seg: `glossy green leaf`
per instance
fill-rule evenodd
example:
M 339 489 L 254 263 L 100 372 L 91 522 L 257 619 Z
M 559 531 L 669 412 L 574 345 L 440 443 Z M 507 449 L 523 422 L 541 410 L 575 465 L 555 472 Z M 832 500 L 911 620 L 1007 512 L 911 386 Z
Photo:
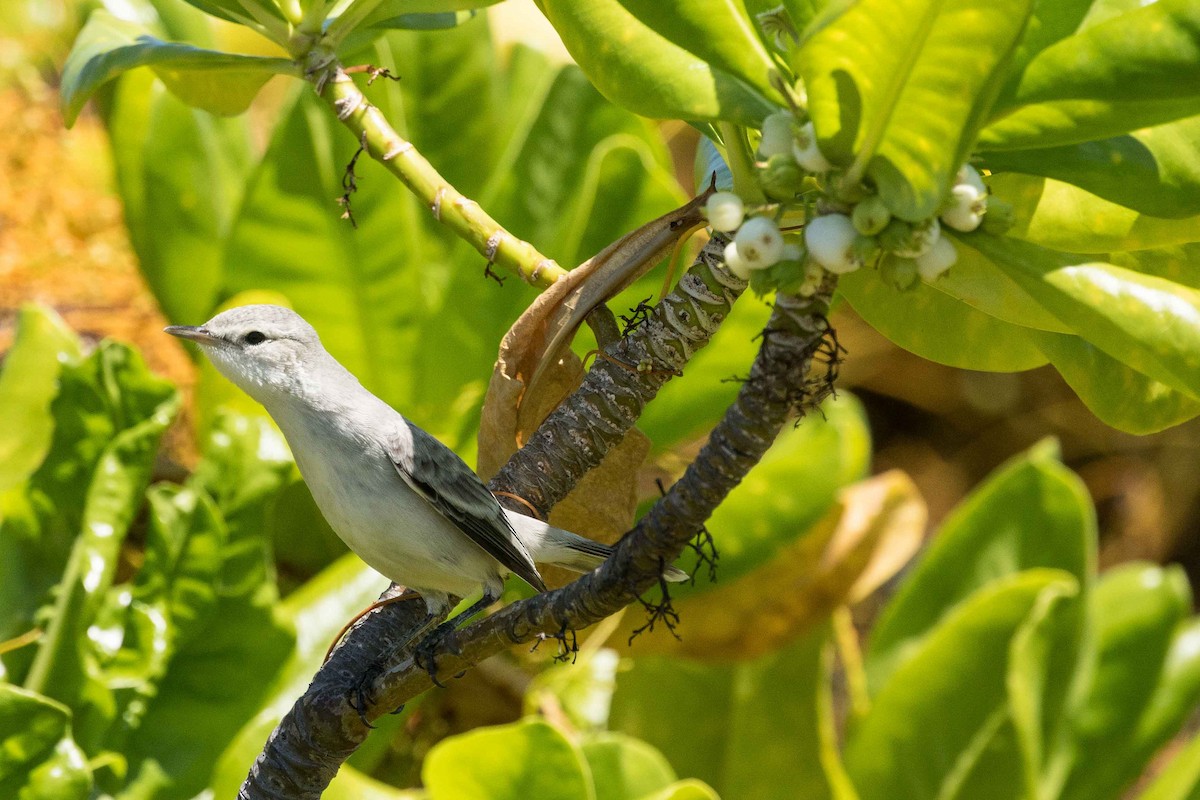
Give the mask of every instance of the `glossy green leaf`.
M 1037 338 L 1038 347 L 1091 412 L 1106 424 L 1120 430 L 1139 435 L 1151 434 L 1182 423 L 1200 415 L 1200 402 L 1122 363 L 1080 337 L 1066 334 L 1038 333 Z
M 219 419 L 188 489 L 160 489 L 151 496 L 156 518 L 148 541 L 147 560 L 134 588 L 135 596 L 163 607 L 173 625 L 169 668 L 139 725 L 130 734 L 126 750 L 135 776 L 163 772 L 180 796 L 192 796 L 208 785 L 221 752 L 270 695 L 274 678 L 283 668 L 296 643 L 293 628 L 277 609 L 278 598 L 267 528 L 263 522 L 291 461 L 278 449 L 277 434 L 258 419 L 230 415 Z M 182 741 L 170 731 L 189 729 L 193 734 Z M 214 500 L 208 500 L 202 486 L 214 492 Z M 218 695 L 212 694 L 211 685 L 224 687 Z
M 608 732 L 593 735 L 582 742 L 581 749 L 589 768 L 594 787 L 596 800 L 623 800 L 645 797 L 667 787 L 675 781 L 676 775 L 663 755 L 647 743 L 622 734 Z
M 712 788 L 700 781 L 694 780 L 684 780 L 639 799 L 640 800 L 719 800 L 718 796 Z
M 257 712 L 253 711 L 244 718 L 242 727 L 227 739 L 228 745 L 216 761 L 210 785 L 216 797 L 234 796 L 274 727 L 307 687 L 313 675 L 323 662 L 327 649 L 344 624 L 375 600 L 388 585 L 388 581 L 367 567 L 355 555 L 345 555 L 283 600 L 280 606 L 280 616 L 288 628 L 296 632 L 296 640 L 287 659 L 270 687 L 270 691 L 259 703 Z M 334 788 L 341 779 L 335 777 Z
M 896 668 L 874 699 L 870 712 L 851 730 L 845 749 L 846 768 L 861 800 L 903 797 L 910 800 L 956 797 L 961 784 L 1009 712 L 1006 681 L 1011 641 L 1046 597 L 1069 596 L 1079 589 L 1074 575 L 1057 569 L 1032 569 L 995 580 L 957 605 L 914 649 L 909 658 Z M 1018 796 L 1023 782 L 1020 773 L 997 777 L 1012 786 L 1011 796 Z
M 78 739 L 87 747 L 111 720 L 108 693 L 94 681 L 86 651 L 80 648 L 113 580 L 121 543 L 141 503 L 161 437 L 179 406 L 179 397 L 172 386 L 149 373 L 140 356 L 126 346 L 104 340 L 93 354 L 78 365 L 62 370 L 62 390 L 52 406 L 57 422 L 55 439 L 45 465 L 55 483 L 73 474 L 86 486 L 80 507 L 78 495 L 81 486 L 44 484 L 47 496 L 57 504 L 51 513 L 75 535 L 49 614 L 49 622 L 24 685 L 76 708 Z M 70 440 L 86 430 L 85 441 Z M 39 474 L 32 479 L 37 487 Z
M 995 259 L 995 264 L 1053 314 L 1073 328 L 1076 333 L 1120 361 L 1178 391 L 1200 398 L 1200 290 L 1109 264 L 1078 259 L 1078 263 L 1065 265 L 1049 254 L 1044 259 Z
M 495 4 L 501 0 L 384 0 L 364 19 L 363 26 L 375 25 L 382 21 L 406 15 L 425 15 L 446 14 L 479 9 Z
M 196 324 L 208 318 L 218 299 L 225 238 L 242 200 L 243 187 L 251 167 L 249 122 L 244 118 L 222 119 L 188 107 L 156 82 L 148 71 L 130 73 L 121 78 L 103 116 L 111 139 L 117 185 L 125 208 L 126 225 L 142 272 L 165 314 L 174 323 Z
M 1138 800 L 1197 800 L 1200 796 L 1200 736 L 1194 738 L 1177 754 L 1143 793 L 1138 796 Z
M 1200 109 L 1200 41 L 1196 32 L 1200 22 L 1200 9 L 1190 0 L 1158 0 L 1089 27 L 1042 50 L 1025 68 L 1016 86 L 991 113 L 991 124 L 979 135 L 981 148 L 991 150 L 1048 147 L 1101 139 L 1195 115 Z
M 653 118 L 676 118 L 699 121 L 724 120 L 755 127 L 774 109 L 761 95 L 728 73 L 709 64 L 668 40 L 638 20 L 621 5 L 620 0 L 592 0 L 584 4 L 571 0 L 538 0 L 538 5 L 562 38 L 571 55 L 601 92 L 612 101 L 636 113 Z
M 1182 218 L 1200 214 L 1200 157 L 1194 145 L 1200 137 L 1200 116 L 1173 123 L 1139 130 L 1117 137 L 1057 147 L 1003 151 L 987 154 L 984 165 L 993 171 L 1014 172 L 1049 178 L 1077 186 L 1103 199 L 1143 214 L 1168 218 Z
M 701 778 L 726 797 L 837 799 L 853 797 L 842 770 L 837 750 L 829 682 L 828 625 L 820 625 L 777 653 L 738 666 L 710 666 L 668 657 L 646 657 L 635 659 L 632 669 L 619 674 L 610 723 L 614 728 L 644 740 L 663 752 L 679 774 Z M 704 708 L 706 713 L 689 715 L 685 725 L 680 724 L 681 709 Z M 789 702 L 780 703 L 780 687 L 788 687 Z
M 1031 568 L 1052 568 L 1071 574 L 1086 593 L 1095 562 L 1096 521 L 1090 498 L 1080 479 L 1058 461 L 1056 446 L 1046 441 L 1003 465 L 952 512 L 925 553 L 880 616 L 871 636 L 865 665 L 872 689 L 878 691 L 921 645 L 942 619 L 993 582 Z
M 248 0 L 244 3 L 239 0 L 184 0 L 189 4 L 202 11 L 218 18 L 237 23 L 246 24 L 257 19 L 255 15 L 247 9 L 247 5 L 254 6 L 265 14 L 283 21 L 283 16 L 278 5 L 270 0 Z
M 1075 33 L 1091 9 L 1100 4 L 1091 0 L 1035 0 L 1027 25 L 1008 66 L 1011 74 L 1010 80 L 1015 84 L 1030 61 L 1049 46 Z
M 0 795 L 18 800 L 84 800 L 92 794 L 92 777 L 84 754 L 71 738 L 70 713 L 68 708 L 37 694 L 0 681 Z
M 1191 591 L 1181 569 L 1133 563 L 1109 571 L 1097 585 L 1093 599 L 1096 634 L 1097 661 L 1090 691 L 1072 724 L 1077 754 L 1061 796 L 1070 800 L 1116 795 L 1142 771 L 1148 758 L 1174 734 L 1200 697 L 1200 655 L 1195 647 L 1200 640 L 1200 626 L 1179 627 L 1191 608 Z
M 802 44 L 799 66 L 822 151 L 836 164 L 850 167 L 854 176 L 869 175 L 894 215 L 917 222 L 935 214 L 959 167 L 966 156 L 1000 86 L 1006 64 L 1024 28 L 1032 6 L 1032 0 L 961 0 L 952 4 L 930 0 L 869 0 L 852 4 L 835 19 L 815 28 Z
M 1036 347 L 1032 338 L 1024 329 L 983 313 L 929 285 L 920 283 L 910 291 L 899 292 L 884 284 L 875 270 L 862 269 L 841 277 L 838 290 L 865 321 L 897 345 L 924 358 L 959 368 L 999 372 L 1015 372 L 1034 368 L 1046 363 L 1046 359 Z
M 1082 253 L 1102 253 L 1177 245 L 1200 240 L 1200 216 L 1172 219 L 1152 217 L 1101 198 L 1075 186 L 1055 180 L 1009 173 L 992 176 L 991 187 L 1000 197 L 1014 206 L 1014 226 L 1008 234 L 1052 249 Z
M 297 69 L 291 60 L 226 53 L 199 48 L 188 44 L 162 41 L 137 25 L 120 19 L 100 8 L 93 13 L 78 37 L 63 69 L 61 92 L 64 116 L 68 124 L 72 124 L 85 103 L 103 84 L 129 70 L 144 66 L 153 67 L 168 85 L 185 102 L 219 114 L 234 114 L 243 112 L 263 84 L 274 74 L 295 74 Z M 223 77 L 213 85 L 203 71 L 219 71 Z
M 475 16 L 475 10 L 433 13 L 405 14 L 379 20 L 373 23 L 373 27 L 388 29 L 426 30 L 443 30 L 453 28 L 466 22 Z
M 1002 257 L 1010 259 L 1031 257 L 1042 258 L 1047 256 L 1038 246 L 1014 239 L 978 233 L 972 235 L 953 235 L 953 243 L 958 253 L 958 259 L 949 271 L 929 285 L 934 288 L 976 309 L 1005 322 L 1025 328 L 1069 333 L 1070 328 L 1043 307 L 993 262 L 993 257 Z M 1065 256 L 1062 263 L 1072 263 Z
M 78 359 L 81 355 L 80 345 L 76 337 L 53 311 L 42 307 L 29 305 L 21 309 L 12 346 L 3 358 L 0 374 L 0 418 L 8 421 L 0 435 L 0 494 L 24 480 L 38 468 L 49 449 L 54 427 L 49 405 L 58 391 L 58 377 L 63 363 Z
M 778 69 L 764 47 L 741 0 L 619 0 L 622 6 L 639 21 L 674 44 L 694 54 L 713 66 L 739 78 L 769 97 L 776 97 L 777 93 L 770 83 L 769 76 Z
M 510 725 L 479 729 L 442 741 L 429 752 L 422 771 L 422 779 L 431 800 L 456 800 L 467 796 L 481 800 L 517 800 L 534 797 L 549 800 L 595 800 L 596 796 L 588 776 L 586 763 L 580 750 L 559 731 L 547 723 L 532 719 Z

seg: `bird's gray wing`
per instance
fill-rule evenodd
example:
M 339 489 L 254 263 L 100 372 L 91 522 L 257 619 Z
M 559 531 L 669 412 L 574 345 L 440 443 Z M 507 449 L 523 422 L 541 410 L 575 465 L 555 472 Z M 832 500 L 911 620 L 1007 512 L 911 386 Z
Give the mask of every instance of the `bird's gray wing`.
M 429 434 L 404 420 L 405 427 L 387 443 L 390 457 L 398 472 L 408 485 L 502 565 L 540 591 L 545 591 L 546 587 L 527 549 L 517 536 L 497 501 L 475 474 L 455 453 Z

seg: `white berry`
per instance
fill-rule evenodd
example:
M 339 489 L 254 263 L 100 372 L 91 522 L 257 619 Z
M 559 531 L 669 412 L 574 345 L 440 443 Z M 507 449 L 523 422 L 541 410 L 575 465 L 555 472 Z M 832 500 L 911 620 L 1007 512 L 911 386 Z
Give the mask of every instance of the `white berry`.
M 956 176 L 956 184 L 971 186 L 981 195 L 987 195 L 987 188 L 980 174 L 974 167 L 969 164 L 964 164 L 960 169 Z
M 739 196 L 731 192 L 716 192 L 708 198 L 705 208 L 705 212 L 711 226 L 715 231 L 726 232 L 736 230 L 741 224 L 745 215 L 744 203 Z
M 818 148 L 814 125 L 811 121 L 801 127 L 796 140 L 792 146 L 793 155 L 797 162 L 807 171 L 813 173 L 823 173 L 829 171 L 833 166 L 825 157 Z
M 927 281 L 933 281 L 948 270 L 957 260 L 957 250 L 948 237 L 940 237 L 934 244 L 929 251 L 915 259 L 921 277 Z
M 758 149 L 759 155 L 764 159 L 768 159 L 772 156 L 789 152 L 794 141 L 793 130 L 795 119 L 790 111 L 779 111 L 768 116 L 764 119 L 762 129 L 762 137 Z
M 805 242 L 811 256 L 827 271 L 837 274 L 844 274 L 858 269 L 861 265 L 854 257 L 853 244 L 858 233 L 849 216 L 834 213 L 818 217 L 808 222 L 805 228 Z
M 986 191 L 981 192 L 974 186 L 968 183 L 961 183 L 952 187 L 947 207 L 941 214 L 942 221 L 951 228 L 964 232 L 970 232 L 976 230 L 980 225 L 987 206 L 987 198 Z
M 778 226 L 772 219 L 760 216 L 749 219 L 739 228 L 733 241 L 738 245 L 737 252 L 749 269 L 759 269 L 771 266 L 779 261 L 783 253 L 784 241 Z
M 724 262 L 729 271 L 738 277 L 744 280 L 749 280 L 750 276 L 750 269 L 739 253 L 736 242 L 732 242 L 727 244 L 724 250 Z

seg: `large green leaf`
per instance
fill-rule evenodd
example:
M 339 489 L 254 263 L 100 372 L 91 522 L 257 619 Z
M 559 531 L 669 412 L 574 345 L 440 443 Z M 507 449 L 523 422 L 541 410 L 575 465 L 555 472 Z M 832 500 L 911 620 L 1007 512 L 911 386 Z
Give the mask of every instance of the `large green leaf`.
M 880 616 L 871 636 L 865 667 L 873 690 L 880 690 L 945 617 L 986 586 L 1015 573 L 1033 568 L 1053 568 L 1070 574 L 1085 592 L 1095 563 L 1096 522 L 1090 499 L 1080 479 L 1058 461 L 1056 447 L 1047 441 L 1001 467 L 951 514 L 924 555 Z
M 1024 329 L 977 310 L 928 284 L 920 283 L 910 291 L 901 293 L 886 285 L 875 271 L 864 269 L 841 277 L 839 290 L 863 319 L 895 344 L 924 358 L 959 368 L 999 372 L 1015 372 L 1034 368 L 1046 363 L 1046 358 L 1036 347 L 1032 338 Z
M 1200 214 L 1200 157 L 1194 145 L 1200 137 L 1200 116 L 1173 123 L 1139 130 L 1117 137 L 1057 147 L 992 152 L 986 155 L 985 166 L 994 171 L 1015 172 L 1050 178 L 1077 186 L 1097 196 L 1140 213 L 1158 217 L 1181 218 Z
M 849 5 L 839 17 L 817 27 L 802 44 L 799 65 L 822 150 L 836 164 L 851 167 L 856 177 L 870 176 L 894 215 L 915 222 L 935 214 L 995 97 L 1007 63 L 1030 15 L 1032 0 L 961 0 L 952 3 L 939 0 L 867 0 Z
M 139 25 L 117 18 L 102 8 L 92 13 L 78 37 L 63 69 L 61 92 L 64 116 L 68 125 L 72 124 L 85 103 L 103 84 L 129 70 L 144 66 L 152 67 L 183 102 L 220 114 L 236 114 L 244 111 L 263 84 L 274 74 L 298 74 L 296 65 L 288 59 L 242 55 L 203 49 L 187 44 L 160 40 Z M 205 72 L 218 71 L 221 76 L 214 82 Z
M 71 737 L 69 709 L 47 698 L 0 681 L 0 795 L 21 800 L 86 800 L 92 793 L 92 779 L 85 755 Z
M 605 732 L 590 736 L 581 743 L 581 750 L 587 762 L 594 787 L 596 800 L 626 800 L 630 798 L 642 798 L 668 786 L 675 781 L 675 774 L 662 754 L 645 742 L 619 733 Z
M 1090 692 L 1072 721 L 1073 735 L 1077 743 L 1076 757 L 1062 794 L 1063 800 L 1079 800 L 1116 795 L 1141 772 L 1150 756 L 1177 731 L 1200 697 L 1200 624 L 1182 624 L 1191 607 L 1191 592 L 1182 570 L 1134 563 L 1112 570 L 1098 583 L 1093 597 L 1097 656 Z
M 1045 332 L 1036 334 L 1037 345 L 1068 384 L 1093 414 L 1109 426 L 1131 433 L 1142 435 L 1154 433 L 1179 424 L 1200 415 L 1200 402 L 1130 367 L 1078 336 Z
M 725 120 L 755 127 L 774 109 L 761 95 L 722 69 L 714 67 L 660 35 L 630 14 L 618 0 L 592 0 L 584 4 L 570 0 L 538 0 L 538 5 L 562 38 L 569 51 L 591 80 L 606 97 L 633 112 L 653 118 L 678 118 L 697 121 Z
M 1006 258 L 1045 257 L 1046 253 L 1036 246 L 1006 237 L 993 237 L 978 233 L 974 235 L 954 235 L 953 243 L 958 253 L 958 259 L 949 271 L 932 283 L 931 287 L 959 300 L 976 309 L 1005 322 L 1025 328 L 1069 333 L 1070 328 L 1043 307 L 1016 282 L 1009 278 L 994 263 L 989 254 L 1005 254 Z M 1069 258 L 1064 257 L 1063 263 L 1072 263 Z
M 531 719 L 511 725 L 480 729 L 444 740 L 428 752 L 422 772 L 422 779 L 431 800 L 453 800 L 468 797 L 484 800 L 521 800 L 534 797 L 552 800 L 597 800 L 582 752 L 558 730 L 545 722 Z
M 122 77 L 104 114 L 111 141 L 117 182 L 124 208 L 126 225 L 142 271 L 161 308 L 172 322 L 195 324 L 207 318 L 217 302 L 224 252 L 224 241 L 242 199 L 243 187 L 251 167 L 249 122 L 243 118 L 224 119 L 190 108 L 164 89 L 149 72 L 135 72 Z
M 1072 574 L 1056 569 L 1032 569 L 998 579 L 973 594 L 949 612 L 886 681 L 873 702 L 870 712 L 850 731 L 845 750 L 846 768 L 862 800 L 903 797 L 912 800 L 974 796 L 960 794 L 962 785 L 1009 714 L 1007 683 L 1010 647 L 1030 616 L 1050 598 L 1071 596 L 1080 586 Z M 993 778 L 1010 786 L 1010 797 L 1019 796 L 1024 782 L 1019 771 Z
M 41 464 L 51 442 L 54 427 L 49 405 L 58 391 L 58 377 L 64 363 L 78 359 L 81 355 L 80 345 L 76 337 L 53 311 L 33 305 L 22 307 L 17 323 L 16 336 L 12 346 L 3 359 L 3 369 L 0 373 L 0 417 L 8 422 L 0 433 L 0 493 L 25 480 Z
M 829 625 L 819 625 L 783 650 L 738 666 L 712 666 L 666 657 L 636 658 L 632 668 L 620 674 L 612 708 L 612 727 L 645 740 L 663 752 L 679 774 L 701 778 L 725 796 L 788 800 L 798 797 L 814 800 L 852 797 L 838 758 L 829 682 L 831 665 L 827 649 Z M 690 714 L 686 725 L 679 725 L 679 709 L 704 709 L 703 713 Z M 780 687 L 788 687 L 788 702 L 780 702 Z
M 1008 234 L 1052 249 L 1081 253 L 1103 253 L 1177 245 L 1200 240 L 1200 216 L 1171 219 L 1150 216 L 1102 198 L 1075 186 L 1055 180 L 1011 173 L 992 176 L 991 185 L 996 194 L 1014 205 L 1014 226 Z
M 1159 0 L 1095 24 L 1042 50 L 1026 67 L 1014 89 L 993 109 L 990 125 L 981 132 L 980 145 L 989 150 L 1057 146 L 1104 138 L 1190 116 L 1200 113 L 1200 10 L 1192 0 Z
M 993 262 L 1048 310 L 1072 328 L 1074 332 L 1119 361 L 1179 391 L 1200 399 L 1200 291 L 1168 280 L 1108 264 L 1079 259 L 1073 264 L 1063 264 L 1059 255 L 1048 252 L 1041 259 L 995 257 Z
M 739 78 L 769 97 L 777 97 L 777 92 L 768 79 L 777 67 L 763 45 L 741 0 L 620 0 L 621 5 L 641 22 L 674 44 L 698 56 L 713 66 Z
M 89 629 L 113 581 L 121 544 L 141 502 L 161 436 L 176 412 L 180 400 L 172 386 L 150 374 L 139 356 L 127 347 L 105 340 L 89 358 L 62 371 L 62 388 L 52 407 L 56 420 L 55 438 L 43 469 L 31 479 L 30 491 L 41 493 L 53 504 L 44 511 L 43 528 L 60 526 L 74 537 L 48 613 L 49 622 L 25 681 L 26 687 L 60 700 L 76 710 L 76 733 L 86 748 L 99 738 L 112 718 L 111 696 L 96 680 L 91 654 L 79 644 L 88 640 Z M 39 591 L 20 599 L 16 607 L 45 599 Z

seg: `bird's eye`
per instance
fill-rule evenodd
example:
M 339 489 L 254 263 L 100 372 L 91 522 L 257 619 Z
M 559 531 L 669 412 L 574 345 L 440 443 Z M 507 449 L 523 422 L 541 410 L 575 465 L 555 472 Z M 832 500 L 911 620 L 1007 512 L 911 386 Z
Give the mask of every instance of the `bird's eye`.
M 259 331 L 251 331 L 243 337 L 245 343 L 252 345 L 257 345 L 267 340 L 266 335 Z

